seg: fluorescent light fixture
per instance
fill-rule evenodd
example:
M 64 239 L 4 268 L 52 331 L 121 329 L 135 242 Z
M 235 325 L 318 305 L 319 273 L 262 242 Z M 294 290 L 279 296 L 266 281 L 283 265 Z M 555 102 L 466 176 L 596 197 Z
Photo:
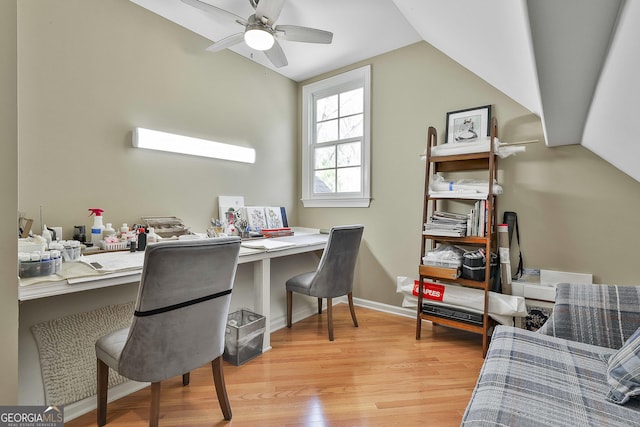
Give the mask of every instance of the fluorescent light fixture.
M 248 46 L 256 50 L 263 51 L 271 49 L 275 42 L 274 37 L 271 33 L 259 27 L 250 28 L 244 32 L 244 37 L 245 41 Z
M 141 128 L 136 127 L 133 132 L 132 144 L 134 147 L 179 153 L 184 154 L 228 160 L 249 163 L 255 163 L 255 149 L 185 136 Z

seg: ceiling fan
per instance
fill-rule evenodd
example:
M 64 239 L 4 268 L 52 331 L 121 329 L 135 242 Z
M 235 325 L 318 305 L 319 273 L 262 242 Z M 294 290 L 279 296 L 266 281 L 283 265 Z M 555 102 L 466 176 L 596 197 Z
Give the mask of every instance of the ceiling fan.
M 199 0 L 182 0 L 182 2 L 208 13 L 226 16 L 244 27 L 244 31 L 223 38 L 205 50 L 215 52 L 231 47 L 244 41 L 250 47 L 257 50 L 263 51 L 275 67 L 279 68 L 287 65 L 288 61 L 277 39 L 289 41 L 328 44 L 332 43 L 333 33 L 327 31 L 306 27 L 291 25 L 274 25 L 280 14 L 284 5 L 284 0 L 248 0 L 256 12 L 246 19 L 228 11 Z

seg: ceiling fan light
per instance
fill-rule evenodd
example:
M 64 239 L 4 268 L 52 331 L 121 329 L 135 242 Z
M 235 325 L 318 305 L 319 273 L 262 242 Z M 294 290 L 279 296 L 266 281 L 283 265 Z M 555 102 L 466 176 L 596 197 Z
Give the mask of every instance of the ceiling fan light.
M 256 28 L 248 29 L 244 34 L 244 39 L 248 46 L 256 50 L 262 51 L 269 50 L 274 44 L 274 38 L 272 34 L 262 29 Z

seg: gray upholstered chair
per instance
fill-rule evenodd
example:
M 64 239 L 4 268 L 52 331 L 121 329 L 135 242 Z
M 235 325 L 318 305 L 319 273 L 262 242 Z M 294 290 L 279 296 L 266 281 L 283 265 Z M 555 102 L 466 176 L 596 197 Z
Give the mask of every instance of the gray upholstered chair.
M 106 424 L 109 367 L 123 376 L 132 380 L 151 383 L 150 425 L 157 426 L 159 417 L 160 381 L 179 375 L 183 375 L 183 385 L 189 384 L 189 372 L 211 362 L 217 397 L 225 419 L 230 420 L 232 415 L 223 377 L 222 362 L 226 328 L 232 289 L 237 267 L 241 239 L 234 237 L 222 238 L 163 242 L 149 245 L 146 250 L 140 285 L 131 326 L 104 336 L 97 340 L 95 347 L 97 359 L 97 420 L 99 427 Z
M 364 227 L 360 225 L 334 226 L 330 232 L 327 244 L 316 271 L 300 274 L 289 279 L 286 283 L 287 305 L 287 328 L 292 326 L 292 308 L 293 292 L 295 292 L 318 298 L 318 314 L 322 313 L 322 299 L 327 298 L 327 316 L 329 340 L 334 341 L 332 306 L 332 298 L 347 295 L 352 319 L 355 327 L 358 327 L 352 295 L 354 271 Z

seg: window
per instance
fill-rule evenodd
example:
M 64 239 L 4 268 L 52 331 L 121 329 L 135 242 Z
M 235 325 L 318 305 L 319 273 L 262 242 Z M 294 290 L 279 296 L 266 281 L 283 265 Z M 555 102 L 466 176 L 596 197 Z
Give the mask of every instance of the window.
M 367 66 L 304 86 L 302 93 L 302 129 L 302 200 L 305 207 L 368 207 L 370 202 L 370 66 Z

